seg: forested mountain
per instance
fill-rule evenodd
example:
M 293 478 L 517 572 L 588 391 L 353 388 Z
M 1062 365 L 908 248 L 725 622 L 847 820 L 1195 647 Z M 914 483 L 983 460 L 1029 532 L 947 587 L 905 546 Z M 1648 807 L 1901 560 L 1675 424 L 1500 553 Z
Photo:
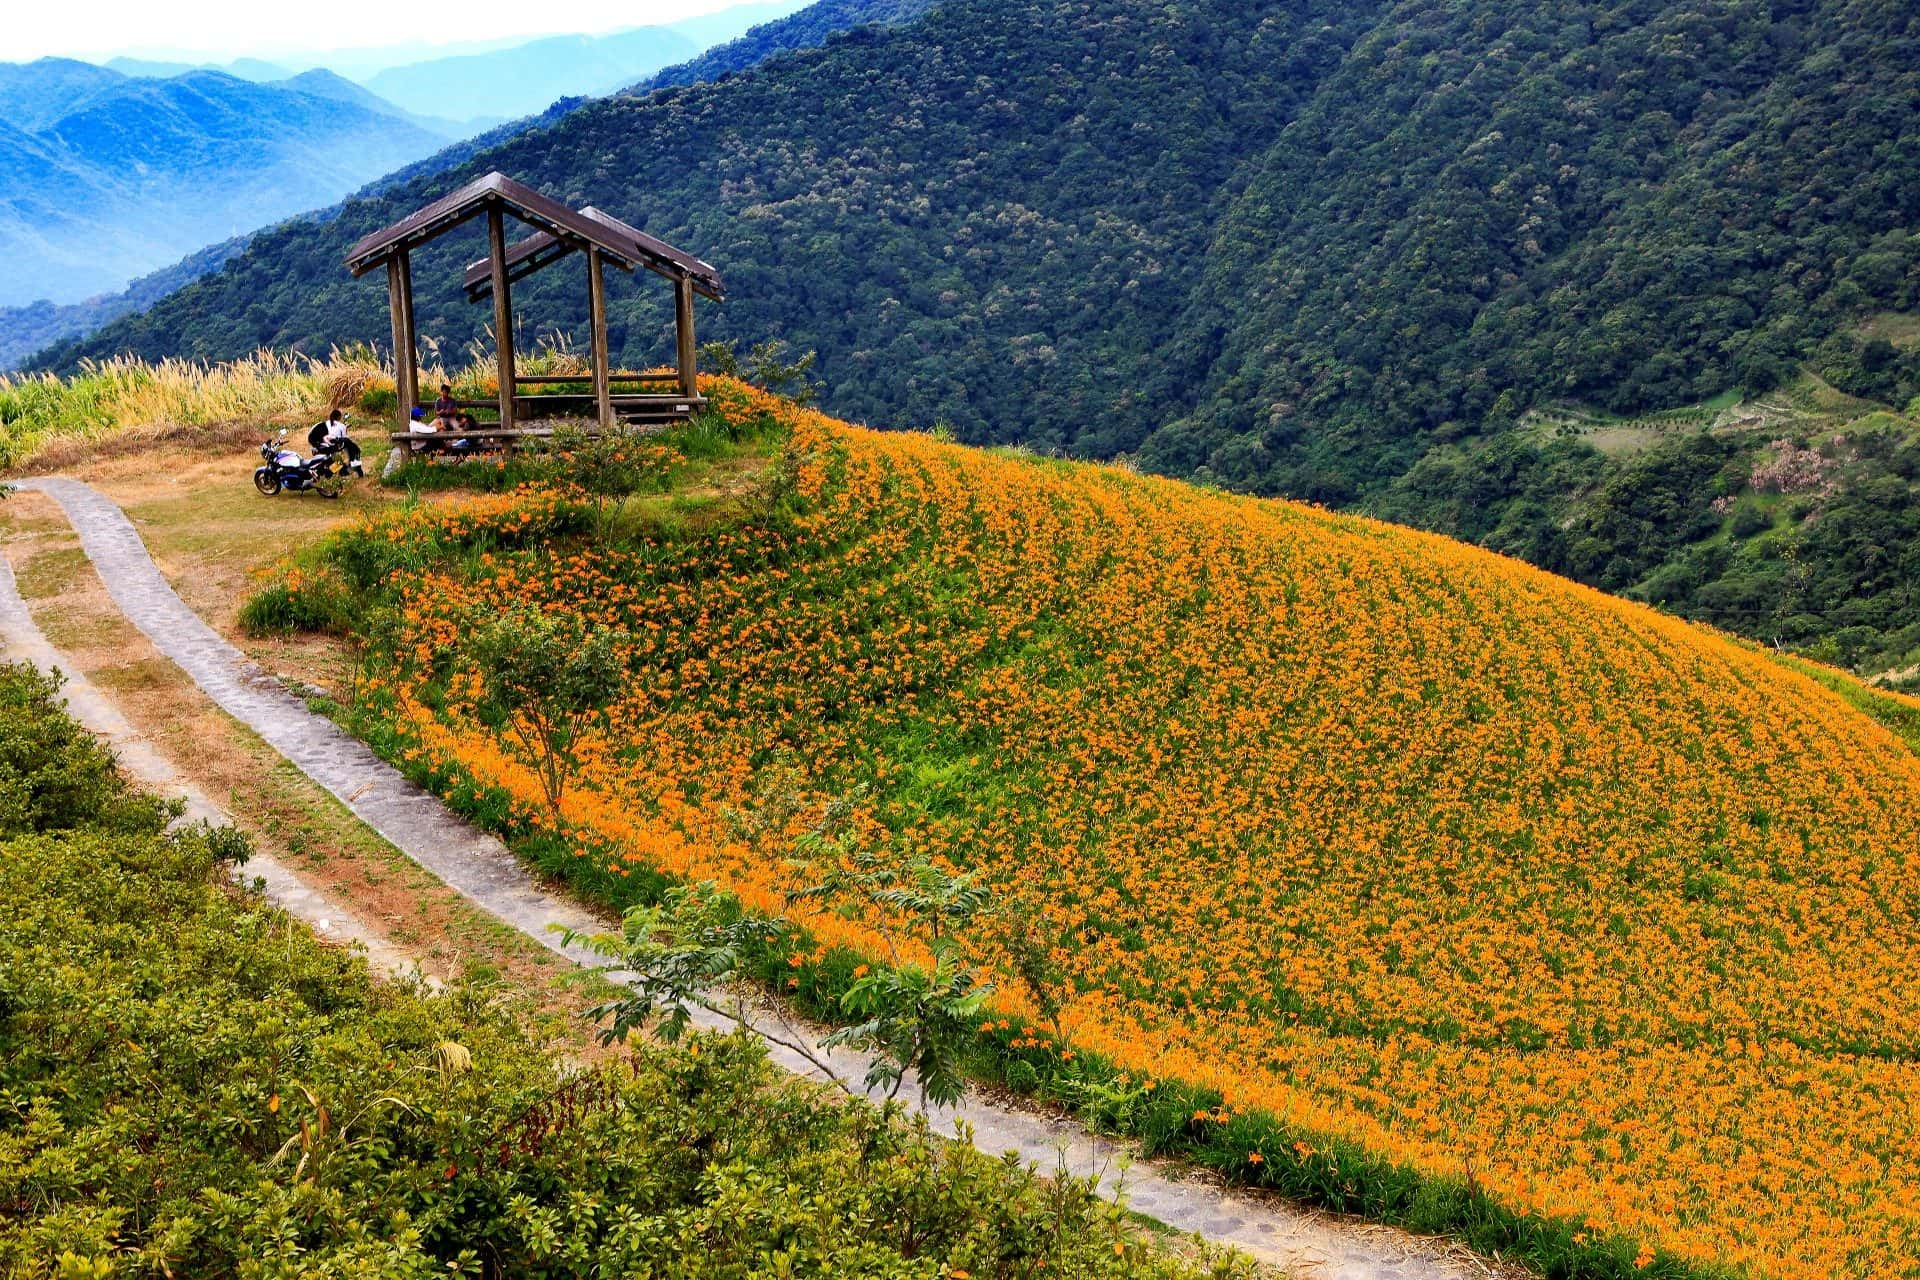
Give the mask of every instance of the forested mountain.
M 751 67 L 779 54 L 818 47 L 838 33 L 867 25 L 893 25 L 916 17 L 930 9 L 938 0 L 821 0 L 782 20 L 760 24 L 738 38 L 708 50 L 699 57 L 662 71 L 634 90 L 639 93 L 671 85 L 683 86 L 718 79 L 723 75 Z
M 122 73 L 82 61 L 59 58 L 44 58 L 31 63 L 0 63 L 0 122 L 26 133 L 38 132 L 72 110 L 75 103 L 101 90 L 124 81 Z
M 110 59 L 103 65 L 108 69 L 129 77 L 152 78 L 171 78 L 197 71 L 213 71 L 257 83 L 267 83 L 287 79 L 291 73 L 289 69 L 278 64 L 260 59 L 243 57 L 223 64 L 146 59 L 121 56 Z
M 1148 454 L 1174 466 L 1218 462 L 1225 442 L 1312 432 L 1313 441 L 1270 464 L 1231 455 L 1221 475 L 1345 500 L 1401 472 L 1425 435 L 1450 423 L 1477 425 L 1562 396 L 1623 413 L 1705 399 L 1735 386 L 1764 391 L 1788 379 L 1821 339 L 1867 308 L 1913 309 L 1920 296 L 1920 11 L 1895 0 L 1542 6 L 1523 0 L 1477 0 L 1473 5 L 1399 7 L 1361 43 L 1281 142 L 1248 169 L 1246 190 L 1222 222 L 1187 324 L 1186 354 L 1208 373 L 1196 414 L 1157 436 Z M 1894 393 L 1920 393 L 1920 363 L 1909 361 Z
M 349 283 L 338 262 L 352 239 L 490 167 L 621 215 L 714 261 L 730 285 L 728 305 L 701 315 L 703 337 L 780 338 L 817 351 L 828 403 L 844 415 L 1099 456 L 1136 452 L 1148 466 L 1247 488 L 1360 506 L 1485 540 L 1617 590 L 1636 590 L 1762 635 L 1802 639 L 1863 627 L 1888 662 L 1920 646 L 1920 605 L 1896 587 L 1920 531 L 1905 418 L 1871 449 L 1827 443 L 1836 491 L 1733 533 L 1731 506 L 1746 501 L 1789 418 L 1749 415 L 1749 429 L 1650 434 L 1636 450 L 1597 451 L 1579 432 L 1542 429 L 1543 414 L 1644 414 L 1712 398 L 1804 393 L 1803 367 L 1866 414 L 1920 394 L 1920 350 L 1899 323 L 1920 297 L 1920 14 L 1899 0 L 1614 0 L 1610 3 L 1226 0 L 950 0 L 912 22 L 852 34 L 717 82 L 598 103 L 344 210 L 329 226 L 292 225 L 264 235 L 221 272 L 57 358 L 116 351 L 226 356 L 264 344 L 318 347 L 387 333 L 379 282 Z M 1791 578 L 1777 562 L 1818 548 L 1812 525 L 1854 485 L 1894 484 L 1875 508 L 1896 513 L 1867 618 L 1799 596 L 1762 611 L 1752 600 Z M 456 293 L 467 241 L 425 255 L 414 273 L 425 332 L 458 349 L 490 318 Z M 619 288 L 615 342 L 630 363 L 662 355 L 667 306 L 658 289 Z M 517 291 L 526 326 L 578 329 L 583 303 L 577 273 L 558 270 Z M 1653 581 L 1674 556 L 1718 539 L 1733 557 Z M 1772 563 L 1716 612 L 1736 551 Z
M 53 343 L 89 334 L 111 321 L 153 305 L 157 300 L 216 269 L 246 246 L 249 237 L 241 236 L 201 249 L 175 263 L 134 280 L 125 289 L 73 303 L 56 304 L 42 300 L 20 306 L 0 307 L 0 374 L 13 370 Z
M 671 25 L 699 43 L 764 17 L 745 34 L 685 64 L 664 70 L 638 92 L 659 84 L 689 84 L 746 68 L 777 53 L 817 46 L 833 34 L 859 25 L 900 21 L 926 9 L 934 0 L 823 0 L 783 17 L 768 16 L 793 8 L 789 0 L 736 6 Z M 146 309 L 160 298 L 218 268 L 244 246 L 244 236 L 195 251 L 175 263 L 137 279 L 123 290 L 64 305 L 40 301 L 14 307 L 0 306 L 0 372 L 14 368 L 55 343 L 82 339 L 116 318 Z M 366 194 L 375 194 L 453 168 L 523 132 L 555 124 L 580 105 L 579 99 L 566 99 L 535 116 L 506 124 L 445 147 L 426 158 L 394 170 L 367 186 Z M 356 100 L 380 113 L 414 116 L 326 70 L 304 72 L 283 83 L 313 92 Z M 0 64 L 0 122 L 12 118 L 8 112 L 25 110 L 26 95 L 9 96 L 15 65 Z M 87 77 L 73 92 L 112 82 L 114 77 L 87 63 L 65 63 Z M 447 130 L 451 122 L 422 118 L 422 127 Z M 322 222 L 338 213 L 337 206 L 311 215 Z M 0 128 L 0 154 L 5 150 L 4 128 Z M 47 96 L 36 86 L 32 101 Z
M 946 421 L 982 435 L 990 413 L 1008 438 L 1037 425 L 1065 435 L 1120 401 L 1139 423 L 1162 421 L 1176 405 L 1134 388 L 1172 332 L 1241 153 L 1271 141 L 1372 19 L 1367 5 L 1268 0 L 1257 6 L 1144 7 L 1131 0 L 948 3 L 903 26 L 860 29 L 722 81 L 587 104 L 550 127 L 513 138 L 458 167 L 346 206 L 325 228 L 293 223 L 267 234 L 215 276 L 100 335 L 72 355 L 115 350 L 218 356 L 264 344 L 320 346 L 381 335 L 386 323 L 384 292 L 344 277 L 339 257 L 354 238 L 491 167 L 513 173 L 575 203 L 595 203 L 723 265 L 731 301 L 701 319 L 709 336 L 784 336 L 821 349 L 835 403 L 863 416 Z M 454 348 L 481 332 L 485 319 L 458 294 L 455 268 L 475 252 L 472 235 L 421 254 L 415 273 L 422 330 Z M 642 281 L 614 298 L 616 332 L 629 361 L 655 357 L 666 300 Z M 561 269 L 515 289 L 528 325 L 578 326 L 580 283 Z M 1091 360 L 1112 370 L 1098 386 L 1084 374 Z
M 308 95 L 350 102 L 376 114 L 400 119 L 445 139 L 457 139 L 480 131 L 471 121 L 414 112 L 396 102 L 385 99 L 362 85 L 325 68 L 314 68 L 272 83 L 277 87 Z
M 0 305 L 83 299 L 112 289 L 196 250 L 285 216 L 325 205 L 377 176 L 443 145 L 444 136 L 335 92 L 250 83 L 222 73 L 196 72 L 165 80 L 131 78 L 85 64 L 50 59 L 0 70 L 0 279 Z

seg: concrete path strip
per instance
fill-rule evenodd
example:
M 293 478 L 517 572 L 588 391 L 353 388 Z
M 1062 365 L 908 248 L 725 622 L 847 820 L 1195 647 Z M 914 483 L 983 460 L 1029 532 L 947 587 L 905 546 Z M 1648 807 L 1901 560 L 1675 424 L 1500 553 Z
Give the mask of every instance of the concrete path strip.
M 117 607 L 223 709 L 245 724 L 397 848 L 474 903 L 549 948 L 584 966 L 604 963 L 581 946 L 565 946 L 551 924 L 589 933 L 610 929 L 612 921 L 539 884 L 502 842 L 464 822 L 328 719 L 317 714 L 206 624 L 176 594 L 152 561 L 137 531 L 115 503 L 83 482 L 60 476 L 18 481 L 18 487 L 47 493 L 62 506 Z M 933 1109 L 929 1118 L 944 1132 L 963 1122 L 977 1147 L 992 1154 L 1013 1151 L 1044 1169 L 1101 1176 L 1108 1194 L 1123 1193 L 1128 1206 L 1179 1231 L 1235 1248 L 1292 1274 L 1322 1280 L 1460 1280 L 1494 1273 L 1489 1264 L 1454 1245 L 1301 1209 L 1274 1197 L 1245 1194 L 1204 1181 L 1182 1181 L 1157 1167 L 1130 1163 L 1127 1150 L 1062 1120 L 1004 1107 L 972 1095 L 957 1107 Z M 866 1058 L 839 1051 L 831 1059 L 842 1078 L 855 1083 L 865 1078 Z M 818 1074 L 798 1053 L 769 1044 L 773 1062 L 804 1077 Z M 730 1030 L 729 1019 L 706 1013 L 694 1021 L 703 1026 Z
M 178 774 L 172 765 L 77 668 L 63 657 L 40 633 L 19 594 L 11 563 L 0 553 L 0 655 L 64 677 L 62 692 L 73 718 L 109 743 L 124 769 L 152 792 L 186 801 L 181 822 L 205 822 L 216 826 L 231 825 L 227 814 L 198 788 Z M 360 947 L 373 967 L 406 978 L 420 973 L 414 959 L 328 896 L 315 889 L 271 855 L 256 851 L 243 867 L 233 869 L 235 881 L 260 890 L 272 903 L 305 922 L 323 939 Z

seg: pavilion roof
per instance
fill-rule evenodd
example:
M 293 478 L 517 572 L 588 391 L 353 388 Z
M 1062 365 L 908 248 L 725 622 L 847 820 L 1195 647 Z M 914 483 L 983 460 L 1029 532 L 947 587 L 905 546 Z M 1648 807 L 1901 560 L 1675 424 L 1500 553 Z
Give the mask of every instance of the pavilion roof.
M 603 236 L 619 241 L 632 261 L 671 279 L 689 279 L 696 292 L 716 301 L 724 300 L 724 288 L 713 266 L 590 205 L 579 211 L 579 216 L 595 223 Z M 517 281 L 574 251 L 579 245 L 543 229 L 509 247 L 506 257 L 508 281 Z M 470 299 L 476 301 L 492 293 L 490 262 L 483 257 L 465 270 L 464 285 Z M 612 255 L 624 269 L 632 269 L 628 262 L 616 254 Z
M 647 260 L 634 240 L 597 219 L 590 218 L 494 170 L 427 205 L 404 218 L 361 239 L 346 255 L 345 264 L 356 278 L 376 268 L 398 253 L 413 249 L 496 206 L 503 206 L 523 221 L 571 248 L 592 245 L 625 270 Z

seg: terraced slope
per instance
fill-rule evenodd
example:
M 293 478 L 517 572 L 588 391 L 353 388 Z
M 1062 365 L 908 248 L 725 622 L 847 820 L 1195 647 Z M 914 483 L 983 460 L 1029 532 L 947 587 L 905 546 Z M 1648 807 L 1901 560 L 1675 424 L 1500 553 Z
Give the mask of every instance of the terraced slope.
M 396 750 L 527 826 L 544 823 L 540 786 L 513 747 L 472 713 L 470 637 L 481 620 L 523 605 L 618 630 L 633 679 L 562 811 L 574 858 L 626 877 L 714 878 L 770 910 L 803 881 L 789 859 L 830 805 L 846 811 L 844 854 L 931 855 L 991 885 L 1000 926 L 965 942 L 998 977 L 1000 1014 L 1046 1029 L 1045 999 L 1060 998 L 1057 1030 L 1001 1036 L 1009 1062 L 1054 1067 L 1090 1052 L 1128 1071 L 1129 1107 L 1165 1081 L 1211 1087 L 1224 1099 L 1189 1122 L 1189 1138 L 1248 1142 L 1232 1173 L 1289 1187 L 1327 1173 L 1323 1199 L 1369 1204 L 1350 1152 L 1483 1191 L 1508 1211 L 1562 1220 L 1564 1246 L 1607 1240 L 1620 1269 L 1743 1263 L 1772 1276 L 1915 1275 L 1919 1045 L 1920 758 L 1830 690 L 1719 636 L 1440 537 L 1287 503 L 1239 498 L 1113 469 L 972 451 L 920 435 L 874 433 L 721 389 L 732 414 L 782 416 L 792 434 L 767 494 L 731 505 L 644 500 L 595 523 L 559 496 L 497 497 L 396 515 L 336 543 L 334 567 L 372 582 L 369 566 L 406 564 L 383 585 L 400 625 L 375 632 L 376 683 L 361 710 Z M 874 918 L 824 911 L 809 921 L 821 950 L 797 959 L 795 983 L 834 965 L 833 948 L 885 958 Z

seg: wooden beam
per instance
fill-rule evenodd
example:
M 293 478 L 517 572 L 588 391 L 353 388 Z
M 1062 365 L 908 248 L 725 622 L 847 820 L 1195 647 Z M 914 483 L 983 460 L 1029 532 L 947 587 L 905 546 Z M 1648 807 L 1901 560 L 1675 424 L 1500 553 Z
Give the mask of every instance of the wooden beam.
M 501 428 L 509 429 L 514 425 L 515 365 L 513 343 L 512 311 L 506 259 L 507 252 L 503 207 L 497 202 L 490 202 L 487 214 L 497 356 L 499 423 Z
M 691 278 L 683 277 L 676 280 L 676 308 L 677 364 L 682 394 L 690 398 L 697 395 L 697 377 L 693 306 L 694 290 Z
M 399 411 L 410 420 L 412 410 L 419 400 L 418 387 L 417 328 L 411 279 L 410 251 L 403 248 L 396 255 L 399 267 L 399 288 L 403 326 L 403 340 L 400 346 L 405 358 L 397 358 L 397 370 L 404 370 L 405 380 L 400 396 Z
M 590 335 L 594 393 L 599 422 L 603 429 L 612 428 L 614 420 L 610 396 L 608 338 L 602 256 L 598 247 L 589 246 L 587 254 L 590 312 Z
M 393 344 L 393 356 L 396 386 L 396 421 L 401 430 L 408 428 L 414 396 L 415 365 L 410 268 L 407 254 L 403 251 L 387 258 L 389 294 Z
M 551 374 L 547 375 L 517 375 L 517 384 L 523 387 L 540 385 L 573 384 L 591 381 L 590 377 L 576 374 Z M 643 373 L 609 372 L 609 382 L 629 382 L 678 383 L 678 372 L 660 373 Z

